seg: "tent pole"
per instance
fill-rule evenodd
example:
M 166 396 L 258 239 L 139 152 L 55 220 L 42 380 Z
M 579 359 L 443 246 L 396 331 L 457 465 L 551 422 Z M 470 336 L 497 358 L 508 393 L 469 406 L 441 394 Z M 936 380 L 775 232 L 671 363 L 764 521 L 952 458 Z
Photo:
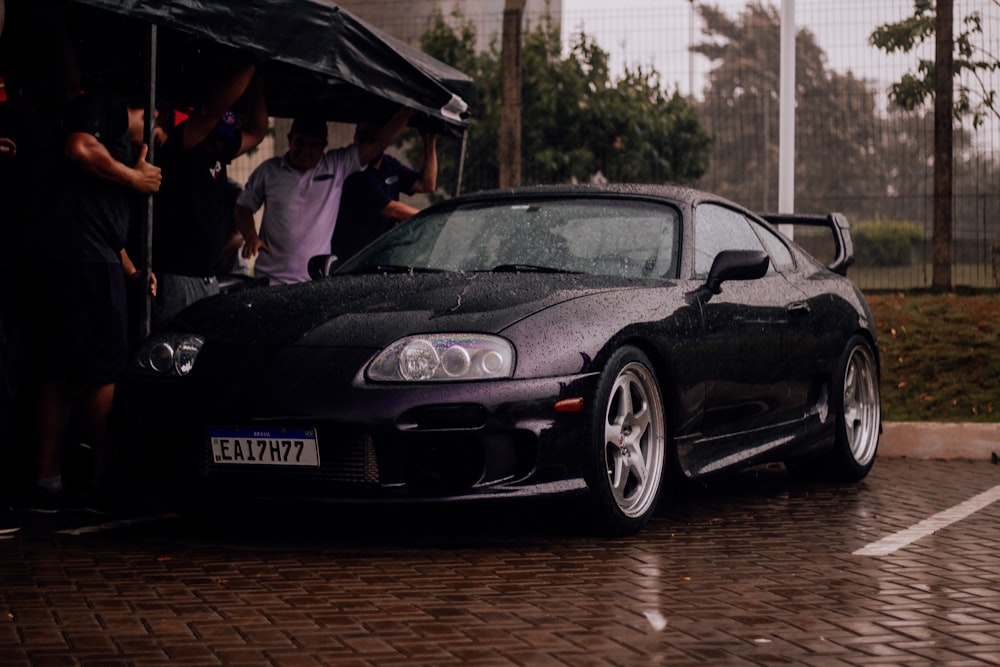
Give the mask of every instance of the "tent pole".
M 141 254 L 139 261 L 142 289 L 139 340 L 146 338 L 151 333 L 151 321 L 152 299 L 148 289 L 152 267 L 153 194 L 148 194 L 146 200 L 146 205 L 142 215 Z M 157 33 L 157 25 L 149 24 L 147 36 L 147 57 L 145 123 L 144 140 L 148 147 L 147 157 L 149 162 L 154 162 L 155 150 L 154 132 L 156 121 L 156 105 Z
M 455 190 L 455 196 L 459 196 L 461 194 L 462 190 L 464 171 L 464 165 L 466 156 L 468 132 L 467 130 L 462 132 L 462 136 L 460 148 L 460 153 L 457 172 L 457 180 Z

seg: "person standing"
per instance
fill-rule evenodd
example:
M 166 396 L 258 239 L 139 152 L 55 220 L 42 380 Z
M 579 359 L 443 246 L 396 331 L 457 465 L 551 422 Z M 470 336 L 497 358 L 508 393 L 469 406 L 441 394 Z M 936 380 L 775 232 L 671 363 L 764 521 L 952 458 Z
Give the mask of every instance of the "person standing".
M 344 260 L 398 223 L 417 213 L 418 209 L 398 200 L 401 193 L 412 194 L 433 192 L 436 187 L 437 171 L 436 134 L 425 132 L 421 134 L 423 142 L 423 155 L 420 171 L 413 170 L 388 154 L 380 154 L 365 170 L 352 174 L 345 182 L 337 223 L 331 246 L 331 252 Z M 356 133 L 356 137 L 370 131 L 369 127 L 359 124 Z
M 158 278 L 158 293 L 153 302 L 151 324 L 154 331 L 191 303 L 219 292 L 216 272 L 233 225 L 233 196 L 226 168 L 232 160 L 259 145 L 267 132 L 267 111 L 262 83 L 252 63 L 240 67 L 219 86 L 209 100 L 178 125 L 167 124 L 163 144 L 157 151 L 157 161 L 163 169 L 163 187 L 154 200 L 152 266 Z M 245 95 L 246 111 L 240 124 L 232 107 Z
M 86 93 L 75 101 L 64 149 L 69 162 L 61 186 L 32 232 L 31 251 L 39 267 L 37 307 L 39 311 L 37 335 L 45 337 L 39 377 L 41 388 L 35 405 L 34 432 L 37 439 L 37 483 L 32 501 L 35 508 L 48 509 L 60 503 L 62 480 L 59 453 L 75 407 L 80 407 L 93 455 L 92 484 L 101 483 L 106 452 L 108 424 L 117 376 L 125 369 L 127 353 L 126 278 L 135 280 L 142 276 L 128 258 L 125 246 L 132 210 L 140 197 L 159 191 L 162 171 L 146 160 L 148 148 L 143 141 L 145 112 L 140 101 L 124 101 L 113 95 Z
M 10 300 L 2 286 L 0 287 L 0 321 L 0 537 L 17 532 L 20 527 L 12 508 L 12 460 L 11 444 L 13 440 L 13 418 L 15 393 L 12 370 L 11 345 L 8 340 L 9 314 L 5 315 Z M 14 124 L 8 104 L 4 81 L 0 72 L 0 86 L 4 86 L 0 102 L 0 205 L 6 205 L 6 199 L 13 194 L 4 186 L 12 181 L 17 169 L 16 157 L 17 145 L 13 136 Z M 0 0 L 0 37 L 2 37 L 6 18 L 6 8 L 4 0 Z M 0 277 L 8 278 L 6 253 L 0 252 Z
M 9 307 L 9 299 L 6 288 L 0 287 L 0 358 L 0 537 L 19 531 L 19 524 L 14 517 L 12 505 L 12 458 L 11 446 L 13 439 L 13 418 L 16 393 L 13 366 L 15 362 L 12 356 L 13 346 L 10 342 L 8 330 L 10 314 L 4 313 Z M 8 133 L 2 108 L 0 108 L 0 184 L 10 178 L 9 172 L 16 166 L 15 162 L 17 146 L 13 138 L 3 135 Z M 7 272 L 7 261 L 4 255 L 3 269 L 0 273 L 0 278 L 12 277 L 12 272 Z M 0 31 L 2 31 L 3 15 L 3 0 L 0 0 Z M 0 185 L 0 204 L 5 204 L 6 194 Z
M 270 283 L 279 284 L 309 281 L 308 264 L 310 257 L 329 253 L 345 180 L 383 153 L 386 147 L 398 139 L 414 112 L 402 107 L 385 123 L 348 146 L 327 151 L 327 128 L 324 119 L 303 117 L 294 119 L 288 136 L 289 148 L 285 156 L 270 158 L 255 169 L 237 201 L 235 216 L 238 228 L 244 237 L 243 258 L 256 258 L 254 275 L 266 277 Z M 264 211 L 259 234 L 252 215 L 262 206 Z
M 33 472 L 24 466 L 30 453 L 33 404 L 37 394 L 36 359 L 50 352 L 38 346 L 30 329 L 36 279 L 25 281 L 24 277 L 37 275 L 35 257 L 30 256 L 27 240 L 41 221 L 41 215 L 65 181 L 63 172 L 67 111 L 81 90 L 80 73 L 66 10 L 62 3 L 0 2 L 0 197 L 0 227 L 5 241 L 0 249 L 0 528 L 4 523 L 4 508 L 20 504 L 21 493 L 31 488 Z M 7 510 L 8 519 L 20 513 Z

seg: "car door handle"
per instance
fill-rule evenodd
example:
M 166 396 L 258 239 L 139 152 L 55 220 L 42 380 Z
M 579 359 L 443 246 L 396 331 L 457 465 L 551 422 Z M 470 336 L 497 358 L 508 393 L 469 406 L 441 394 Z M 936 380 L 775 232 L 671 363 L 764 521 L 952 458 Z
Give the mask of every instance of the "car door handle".
M 805 302 L 796 302 L 789 305 L 786 309 L 789 315 L 797 317 L 801 317 L 809 315 L 811 311 L 810 306 Z

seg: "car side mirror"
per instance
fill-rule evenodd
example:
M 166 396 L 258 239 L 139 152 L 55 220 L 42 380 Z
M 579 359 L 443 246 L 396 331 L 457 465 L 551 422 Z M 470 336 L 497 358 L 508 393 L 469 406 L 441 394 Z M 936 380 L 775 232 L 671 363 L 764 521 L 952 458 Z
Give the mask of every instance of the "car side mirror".
M 726 250 L 721 252 L 715 257 L 706 282 L 706 287 L 714 294 L 719 294 L 721 290 L 721 284 L 726 281 L 737 280 L 751 280 L 763 277 L 767 273 L 770 261 L 769 257 L 766 252 L 755 250 Z
M 329 276 L 331 272 L 339 260 L 336 255 L 328 254 L 323 254 L 311 257 L 308 262 L 307 267 L 308 273 L 311 279 L 315 280 Z

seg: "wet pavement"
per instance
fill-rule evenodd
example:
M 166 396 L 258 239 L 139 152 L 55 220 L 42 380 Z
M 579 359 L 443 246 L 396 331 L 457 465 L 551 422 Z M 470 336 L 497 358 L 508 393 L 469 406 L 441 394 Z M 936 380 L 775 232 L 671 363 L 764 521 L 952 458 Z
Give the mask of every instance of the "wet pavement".
M 626 539 L 596 539 L 588 535 L 573 504 L 543 503 L 448 509 L 342 509 L 263 512 L 250 506 L 197 520 L 137 512 L 121 514 L 64 513 L 33 517 L 17 536 L 0 541 L 0 666 L 151 665 L 876 665 L 1000 665 L 1000 519 L 1000 467 L 988 461 L 880 458 L 868 480 L 850 487 L 796 482 L 780 466 L 757 469 L 692 490 L 663 506 L 644 532 Z

